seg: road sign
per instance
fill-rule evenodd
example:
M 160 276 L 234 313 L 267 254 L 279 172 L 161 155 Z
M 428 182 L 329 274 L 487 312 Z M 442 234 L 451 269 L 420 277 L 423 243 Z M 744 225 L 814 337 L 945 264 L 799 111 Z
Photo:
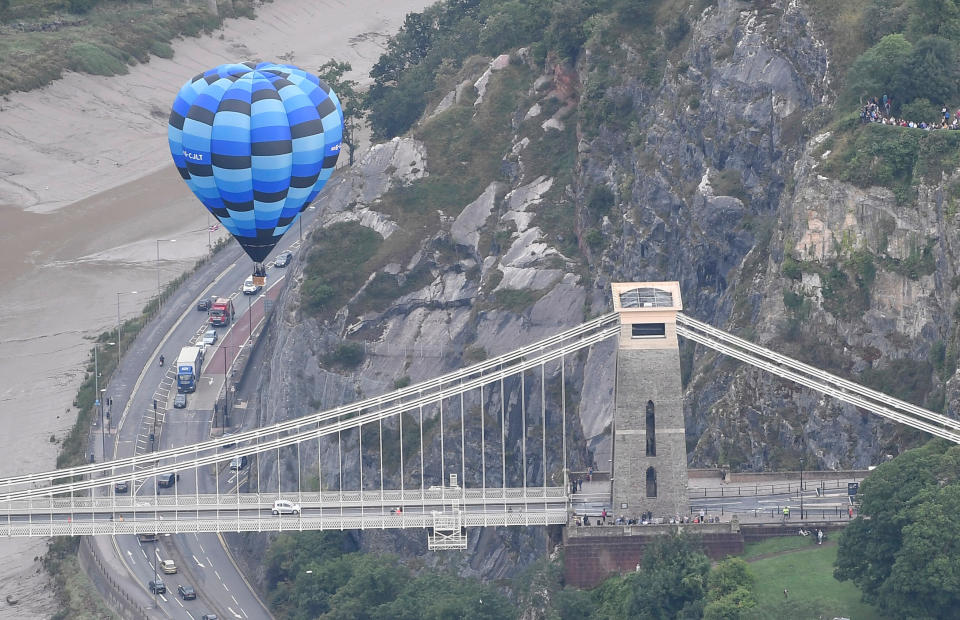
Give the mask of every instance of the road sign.
M 859 487 L 859 482 L 848 482 L 848 495 L 852 497 L 858 493 Z

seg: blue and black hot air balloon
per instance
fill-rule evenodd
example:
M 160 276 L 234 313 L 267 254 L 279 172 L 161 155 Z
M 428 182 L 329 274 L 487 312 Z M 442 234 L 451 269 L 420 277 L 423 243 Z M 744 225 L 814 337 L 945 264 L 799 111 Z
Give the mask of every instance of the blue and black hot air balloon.
M 256 265 L 254 275 L 264 281 L 263 261 L 286 231 L 317 195 L 331 175 L 339 154 L 344 116 L 337 96 L 324 81 L 294 66 L 269 63 L 223 64 L 194 77 L 181 88 L 171 110 L 168 128 L 169 147 L 178 171 L 196 196 L 239 242 Z

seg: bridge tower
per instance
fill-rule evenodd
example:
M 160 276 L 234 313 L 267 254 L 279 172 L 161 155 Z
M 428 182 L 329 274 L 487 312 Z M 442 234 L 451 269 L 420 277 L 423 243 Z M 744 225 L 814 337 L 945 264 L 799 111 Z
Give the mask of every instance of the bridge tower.
M 614 310 L 619 314 L 621 329 L 618 342 L 613 437 L 612 472 L 612 509 L 615 514 L 637 515 L 650 510 L 655 517 L 689 513 L 687 482 L 686 451 L 679 354 L 676 330 L 676 313 L 682 310 L 679 282 L 612 283 Z

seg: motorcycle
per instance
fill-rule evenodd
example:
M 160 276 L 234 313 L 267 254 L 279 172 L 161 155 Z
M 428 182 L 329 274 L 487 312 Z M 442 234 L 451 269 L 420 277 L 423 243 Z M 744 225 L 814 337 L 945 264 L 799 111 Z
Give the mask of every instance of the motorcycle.
M 163 355 L 162 354 L 159 358 L 159 366 L 161 367 L 165 366 L 164 365 L 165 360 Z

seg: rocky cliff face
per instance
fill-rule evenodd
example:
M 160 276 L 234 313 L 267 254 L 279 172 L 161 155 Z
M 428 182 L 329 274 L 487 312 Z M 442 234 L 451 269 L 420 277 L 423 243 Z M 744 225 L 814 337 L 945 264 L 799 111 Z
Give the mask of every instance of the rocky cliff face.
M 920 188 L 916 204 L 901 206 L 887 189 L 853 187 L 819 174 L 829 136 L 812 136 L 831 97 L 828 49 L 816 39 L 817 23 L 803 1 L 752 2 L 695 3 L 680 17 L 690 28 L 658 58 L 626 41 L 593 41 L 574 66 L 548 62 L 544 72 L 523 51 L 466 67 L 412 136 L 379 145 L 328 186 L 322 206 L 326 225 L 350 220 L 377 232 L 387 244 L 416 238 L 410 251 L 373 268 L 338 311 L 312 319 L 303 310 L 303 290 L 291 286 L 281 300 L 270 334 L 271 351 L 262 380 L 262 421 L 268 424 L 432 377 L 560 331 L 608 310 L 610 281 L 680 280 L 686 313 L 809 362 L 853 375 L 893 359 L 926 358 L 938 340 L 947 340 L 955 297 L 956 210 L 944 192 L 952 177 Z M 789 467 L 799 455 L 815 456 L 820 467 L 861 467 L 875 462 L 906 435 L 868 415 L 685 344 L 682 351 L 691 464 L 750 468 Z M 467 199 L 406 218 L 392 206 L 415 187 L 471 175 L 467 166 L 451 171 L 450 145 L 435 137 L 494 115 L 509 117 L 502 141 L 490 140 L 495 172 Z M 579 441 L 570 456 L 574 469 L 605 453 L 612 406 L 613 349 L 611 343 L 596 347 L 566 372 L 591 378 L 574 397 Z M 544 549 L 544 531 L 482 531 L 464 557 L 458 570 L 487 578 L 516 574 Z M 421 554 L 425 547 L 421 536 L 363 533 L 364 546 Z M 345 340 L 365 343 L 365 360 L 351 372 L 330 365 L 329 353 Z M 849 274 L 845 285 L 830 265 L 865 269 L 866 254 L 875 268 L 867 295 Z M 403 294 L 373 306 L 359 304 L 384 280 Z M 506 409 L 513 447 L 519 430 L 519 399 L 511 397 Z M 960 393 L 954 379 L 939 388 L 951 412 L 957 410 Z M 335 443 L 320 451 L 323 470 L 336 471 Z M 349 483 L 359 479 L 359 462 L 343 467 Z M 386 476 L 419 482 L 417 471 L 393 472 Z M 364 479 L 379 475 L 373 458 L 364 462 Z M 540 477 L 539 459 L 530 459 L 529 476 Z M 479 434 L 467 432 L 468 445 L 479 446 Z M 929 366 L 926 381 L 935 390 L 936 374 Z M 860 309 L 843 301 L 856 293 Z M 317 461 L 315 447 L 300 456 Z

